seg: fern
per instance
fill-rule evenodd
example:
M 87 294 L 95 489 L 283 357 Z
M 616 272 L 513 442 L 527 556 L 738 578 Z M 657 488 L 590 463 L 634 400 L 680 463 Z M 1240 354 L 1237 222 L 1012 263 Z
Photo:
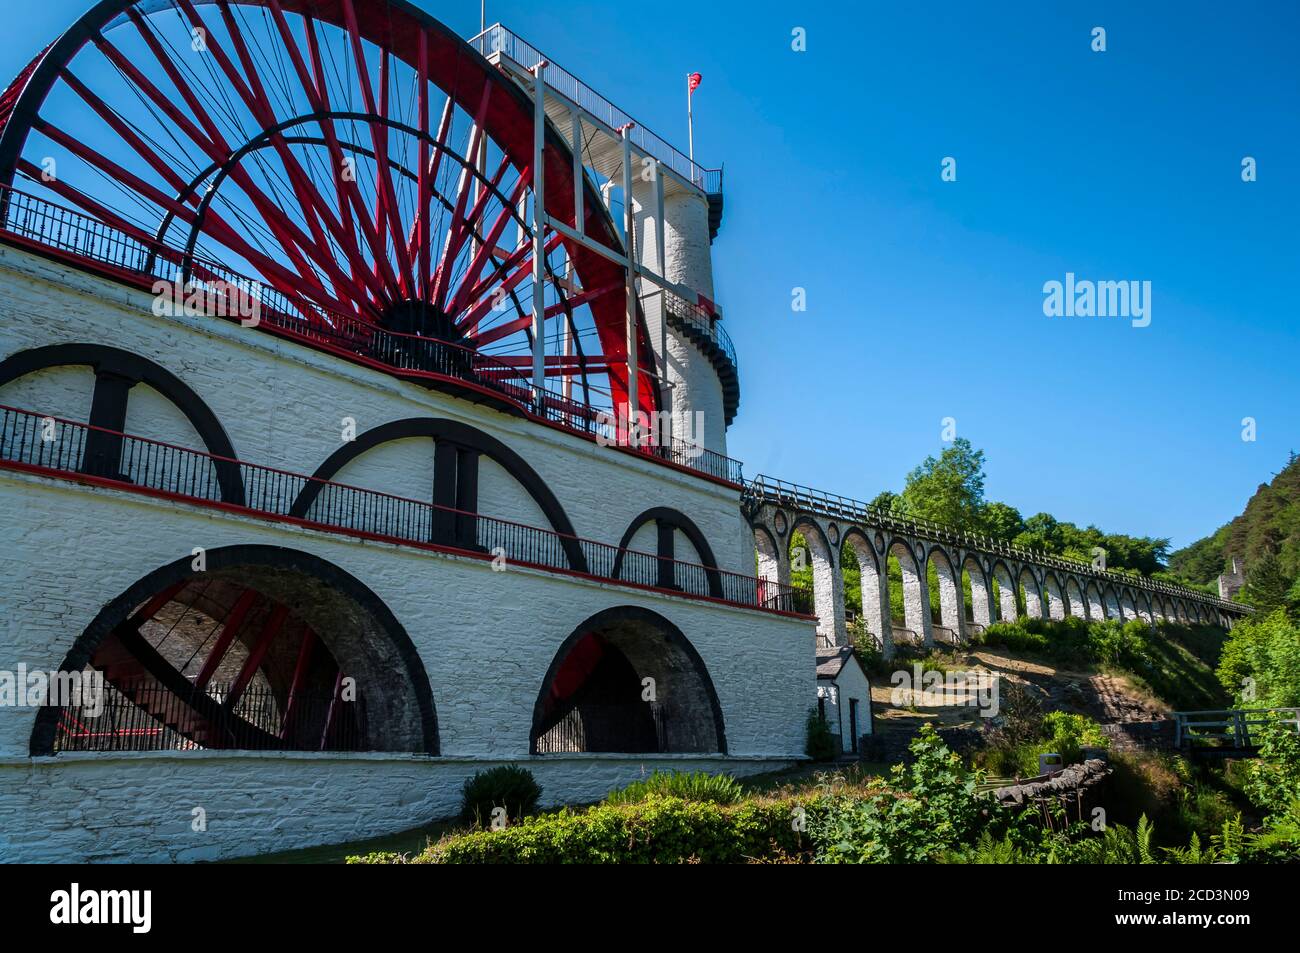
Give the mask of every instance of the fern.
M 1136 845 L 1138 862 L 1142 864 L 1154 864 L 1158 863 L 1154 856 L 1151 843 L 1153 832 L 1153 826 L 1144 813 L 1139 820 L 1136 833 Z

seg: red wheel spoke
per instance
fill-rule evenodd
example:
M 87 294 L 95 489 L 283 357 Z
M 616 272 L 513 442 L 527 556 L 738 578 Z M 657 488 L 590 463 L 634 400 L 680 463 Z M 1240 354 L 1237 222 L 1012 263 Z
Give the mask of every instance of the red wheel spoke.
M 347 196 L 353 207 L 349 213 L 349 220 L 354 212 L 373 257 L 380 269 L 383 279 L 390 287 L 397 287 L 398 280 L 388 260 L 384 243 L 369 219 L 363 198 L 355 181 L 346 179 L 341 172 L 345 164 L 341 148 L 332 123 L 321 122 L 331 154 L 332 169 L 336 171 L 336 184 Z M 318 41 L 313 23 L 306 23 L 306 30 L 317 99 L 313 104 L 322 112 L 330 111 L 328 86 Z M 356 262 L 356 266 L 366 270 L 361 262 Z M 309 86 L 304 78 L 304 87 Z
M 358 80 L 367 112 L 373 117 L 376 112 L 376 103 L 352 0 L 343 0 L 344 16 L 358 73 Z M 396 210 L 397 204 L 389 172 L 388 155 L 387 128 L 372 117 L 369 123 L 379 169 L 385 205 Z M 414 287 L 411 265 L 401 231 L 400 223 L 389 216 L 388 225 L 398 258 L 399 270 L 406 278 L 406 287 Z
M 455 259 L 456 237 L 460 224 L 464 219 L 464 213 L 473 177 L 470 172 L 470 164 L 478 146 L 480 125 L 486 113 L 490 90 L 488 86 L 484 91 L 469 142 L 465 164 L 462 169 L 458 182 L 458 195 L 442 256 L 436 271 L 431 299 L 435 303 L 441 304 L 444 298 L 450 271 Z

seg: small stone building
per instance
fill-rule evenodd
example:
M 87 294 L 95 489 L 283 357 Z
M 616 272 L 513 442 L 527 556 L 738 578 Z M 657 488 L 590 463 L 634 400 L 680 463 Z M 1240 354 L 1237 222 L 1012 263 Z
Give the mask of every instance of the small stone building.
M 864 670 L 850 646 L 817 649 L 817 712 L 828 723 L 839 740 L 841 753 L 856 755 L 860 754 L 860 738 L 872 733 L 870 686 Z

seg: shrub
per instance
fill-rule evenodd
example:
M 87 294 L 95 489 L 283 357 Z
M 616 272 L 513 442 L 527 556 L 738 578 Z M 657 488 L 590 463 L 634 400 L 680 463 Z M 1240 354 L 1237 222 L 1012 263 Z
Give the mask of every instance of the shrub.
M 699 772 L 656 771 L 647 777 L 633 783 L 622 789 L 611 792 L 606 798 L 606 803 L 615 804 L 637 803 L 655 796 L 667 796 L 689 801 L 706 802 L 721 804 L 733 804 L 741 800 L 744 794 L 742 786 L 730 775 Z
M 909 747 L 915 759 L 910 766 L 896 765 L 892 770 L 891 789 L 862 796 L 829 793 L 810 819 L 808 829 L 820 863 L 914 863 L 928 861 L 969 841 L 997 807 L 992 800 L 975 794 L 982 775 L 965 771 L 959 758 L 948 750 L 932 726 L 924 725 Z
M 462 791 L 461 819 L 466 822 L 480 825 L 490 818 L 494 808 L 499 807 L 505 808 L 507 818 L 513 821 L 536 812 L 543 791 L 529 770 L 515 765 L 505 765 L 479 772 L 465 781 Z
M 815 761 L 831 761 L 838 755 L 838 745 L 827 721 L 814 709 L 810 711 L 807 724 L 806 754 Z
M 481 830 L 445 838 L 414 859 L 418 863 L 684 863 L 738 863 L 753 859 L 798 857 L 808 851 L 808 842 L 793 819 L 804 802 L 792 798 L 752 799 L 733 806 L 654 795 L 634 804 L 600 804 L 577 813 L 569 810 L 525 819 L 520 823 L 497 831 Z
M 1244 790 L 1251 803 L 1269 813 L 1286 811 L 1291 802 L 1300 799 L 1300 737 L 1291 725 L 1269 724 L 1257 730 L 1256 735 L 1260 742 L 1259 757 L 1248 768 Z

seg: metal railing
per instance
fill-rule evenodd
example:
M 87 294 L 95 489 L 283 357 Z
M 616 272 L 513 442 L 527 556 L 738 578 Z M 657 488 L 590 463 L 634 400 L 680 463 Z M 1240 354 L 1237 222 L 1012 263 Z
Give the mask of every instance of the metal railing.
M 489 558 L 503 554 L 509 563 L 591 577 L 740 606 L 796 614 L 804 598 L 795 586 L 632 550 L 509 521 L 231 459 L 84 424 L 0 405 L 0 465 L 104 480 L 127 489 L 233 509 L 346 534 Z
M 739 366 L 734 344 L 723 327 L 720 316 L 697 303 L 692 303 L 676 294 L 664 290 L 664 306 L 667 313 L 690 325 L 707 338 L 713 341 L 737 370 Z
M 735 485 L 744 483 L 741 462 L 689 442 L 658 433 L 653 444 L 632 445 L 618 439 L 614 408 L 579 402 L 549 386 L 536 394 L 530 384 L 516 383 L 520 370 L 460 344 L 386 330 L 354 316 L 332 312 L 309 300 L 292 298 L 216 262 L 199 258 L 193 259 L 193 278 L 206 283 L 205 310 L 224 320 L 240 321 L 240 309 L 250 305 L 241 298 L 255 298 L 259 329 L 350 359 L 355 359 L 414 378 L 446 378 L 488 391 L 553 424 Z M 88 215 L 11 188 L 0 186 L 0 230 L 49 248 L 119 271 L 145 282 L 176 282 L 184 253 L 168 246 L 147 244 Z
M 268 688 L 245 688 L 233 706 L 225 704 L 232 686 L 210 684 L 204 690 L 195 686 L 188 697 L 151 680 L 126 681 L 104 685 L 102 698 L 62 708 L 56 730 L 54 751 L 171 751 L 203 749 L 353 751 L 368 750 L 366 713 L 363 698 L 350 701 L 325 695 L 298 693 L 284 699 Z
M 1272 725 L 1288 725 L 1300 734 L 1300 708 L 1271 708 L 1267 709 L 1234 709 L 1184 712 L 1175 712 L 1175 747 L 1180 748 L 1199 742 L 1219 743 L 1228 742 L 1233 749 L 1244 749 L 1252 747 L 1251 728 Z
M 708 194 L 722 193 L 722 169 L 706 169 L 634 119 L 509 29 L 497 22 L 468 41 L 485 58 L 497 53 L 507 57 L 528 71 L 545 59 L 547 64 L 544 75 L 545 83 L 615 132 L 631 122 L 629 137 L 635 146 L 666 165 L 683 178 Z
M 915 631 L 907 627 L 895 625 L 891 625 L 891 633 L 892 639 L 895 644 L 921 644 L 921 639 Z
M 960 645 L 960 639 L 956 630 L 939 624 L 933 624 L 932 627 L 933 638 L 935 642 L 941 642 L 953 645 Z
M 993 537 L 971 533 L 924 518 L 903 516 L 857 500 L 821 491 L 761 474 L 745 485 L 744 498 L 752 507 L 766 503 L 814 512 L 889 530 L 927 538 L 939 542 L 954 543 L 991 555 L 1004 555 L 1045 567 L 1054 568 L 1172 595 L 1239 611 L 1251 611 L 1250 607 L 1216 598 L 1189 588 L 1156 580 L 1135 573 L 1096 569 L 1090 563 L 1023 548 Z
M 594 752 L 660 753 L 669 751 L 665 713 L 659 703 L 632 702 L 624 705 L 605 703 L 582 703 L 571 710 L 546 732 L 535 739 L 534 754 Z

